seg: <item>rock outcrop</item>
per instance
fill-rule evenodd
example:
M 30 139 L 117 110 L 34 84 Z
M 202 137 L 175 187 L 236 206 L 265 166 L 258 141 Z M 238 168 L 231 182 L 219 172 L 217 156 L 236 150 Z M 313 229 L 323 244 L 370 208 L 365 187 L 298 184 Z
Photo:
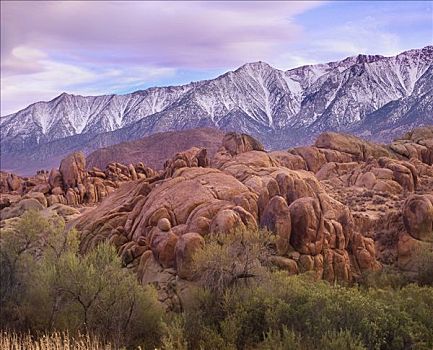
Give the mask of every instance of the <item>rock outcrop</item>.
M 394 153 L 400 158 L 407 160 L 415 158 L 428 165 L 433 165 L 433 126 L 429 126 L 415 129 L 402 137 L 396 140 L 389 145 L 389 149 Z
M 78 185 L 83 183 L 85 176 L 85 170 L 86 162 L 84 153 L 80 152 L 76 152 L 69 155 L 61 161 L 59 171 L 61 175 L 63 181 L 64 189 L 67 190 L 67 189 L 77 187 Z
M 76 152 L 69 155 L 61 161 L 59 169 L 53 168 L 49 173 L 45 171 L 39 171 L 37 175 L 29 178 L 23 178 L 13 174 L 1 172 L 0 181 L 0 191 L 4 194 L 15 194 L 21 196 L 31 192 L 37 193 L 41 193 L 45 196 L 49 206 L 56 204 L 63 204 L 71 206 L 86 205 L 90 205 L 98 203 L 110 193 L 126 182 L 144 178 L 151 178 L 157 176 L 159 173 L 141 163 L 125 165 L 113 162 L 108 164 L 105 170 L 94 167 L 90 170 L 86 170 L 86 160 L 82 152 Z M 202 151 L 206 154 L 206 150 Z
M 3 221 L 18 215 L 29 207 L 39 210 L 54 206 L 66 212 L 65 206 L 98 205 L 75 216 L 73 223 L 81 233 L 81 251 L 88 251 L 103 240 L 115 245 L 124 265 L 134 270 L 141 281 L 157 285 L 165 299 L 173 297 L 173 285 L 193 282 L 196 276 L 192 268 L 193 254 L 205 246 L 205 241 L 217 234 L 232 234 L 239 230 L 269 230 L 274 239 L 268 262 L 292 275 L 312 270 L 317 277 L 333 282 L 351 283 L 367 271 L 380 269 L 382 265 L 393 265 L 407 271 L 412 271 L 414 254 L 420 246 L 433 246 L 433 169 L 431 163 L 431 128 L 423 128 L 389 145 L 376 145 L 350 135 L 330 133 L 320 135 L 314 146 L 293 148 L 287 151 L 266 152 L 260 143 L 248 135 L 233 133 L 226 134 L 218 151 L 210 158 L 205 148 L 194 148 L 178 153 L 165 162 L 163 171 L 157 172 L 141 164 L 109 163 L 104 171 L 96 167 L 86 170 L 84 157 L 76 153 L 63 160 L 60 168 L 39 174 L 39 179 L 30 185 L 31 180 L 2 173 L 0 184 L 4 190 L 21 195 L 16 204 L 13 197 L 2 203 L 1 217 Z
M 403 219 L 406 230 L 413 238 L 424 241 L 429 241 L 433 242 L 433 194 L 428 195 L 411 195 L 405 202 L 403 208 Z
M 433 127 L 423 127 L 415 130 L 386 146 L 376 146 L 351 136 L 328 133 L 320 136 L 315 145 L 332 148 L 332 153 L 327 149 L 315 147 L 307 147 L 291 150 L 292 153 L 299 154 L 306 160 L 309 169 L 313 171 L 331 196 L 350 207 L 354 217 L 356 225 L 364 235 L 373 239 L 376 249 L 376 255 L 380 261 L 386 264 L 395 264 L 405 270 L 412 270 L 414 253 L 420 246 L 429 246 L 433 230 L 431 226 L 430 201 L 433 191 L 433 169 L 431 161 Z
M 410 196 L 404 201 L 402 210 L 403 214 L 403 221 L 406 232 L 401 232 L 398 243 L 398 265 L 401 270 L 416 271 L 417 266 L 414 266 L 414 260 L 420 252 L 420 249 L 433 249 L 433 192 L 429 194 L 419 195 L 414 194 Z
M 146 270 L 159 265 L 159 273 L 173 269 L 181 279 L 190 279 L 194 277 L 190 268 L 192 253 L 204 246 L 204 237 L 218 233 L 230 233 L 240 229 L 253 230 L 260 228 L 268 229 L 275 235 L 276 249 L 270 260 L 278 266 L 285 266 L 290 273 L 314 271 L 318 277 L 331 281 L 351 282 L 364 271 L 378 269 L 381 264 L 377 259 L 374 239 L 363 234 L 348 206 L 340 202 L 327 193 L 326 184 L 322 184 L 309 169 L 309 159 L 300 152 L 265 152 L 258 142 L 244 135 L 232 133 L 225 136 L 221 147 L 210 163 L 202 149 L 192 149 L 177 155 L 166 163 L 164 174 L 155 180 L 142 179 L 118 189 L 102 202 L 98 208 L 82 216 L 76 224 L 82 233 L 81 247 L 85 252 L 102 240 L 109 240 L 115 243 L 126 265 L 136 270 L 140 280 L 149 280 Z M 362 152 L 344 149 L 334 142 L 331 149 L 316 148 L 324 157 L 323 165 L 340 160 L 355 163 L 346 167 L 348 171 L 360 166 L 360 160 L 389 153 L 382 147 L 364 146 Z M 389 164 L 379 158 L 376 164 Z M 391 180 L 401 185 L 391 175 Z M 347 186 L 353 185 L 348 181 Z

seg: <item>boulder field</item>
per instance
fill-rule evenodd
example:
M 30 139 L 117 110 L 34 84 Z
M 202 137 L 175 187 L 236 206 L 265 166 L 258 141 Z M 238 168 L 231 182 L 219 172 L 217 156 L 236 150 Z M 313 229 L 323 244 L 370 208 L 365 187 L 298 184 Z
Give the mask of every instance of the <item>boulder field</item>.
M 405 271 L 413 269 L 413 257 L 419 246 L 433 247 L 433 127 L 424 127 L 413 131 L 388 145 L 373 144 L 351 135 L 328 132 L 320 135 L 313 146 L 266 152 L 260 142 L 247 135 L 234 133 L 226 134 L 217 153 L 211 159 L 204 148 L 193 148 L 179 153 L 165 162 L 164 170 L 158 172 L 140 164 L 126 166 L 118 163 L 110 163 L 104 171 L 96 168 L 87 171 L 83 153 L 74 153 L 63 160 L 58 168 L 41 174 L 31 187 L 29 181 L 12 174 L 2 173 L 0 184 L 2 193 L 20 194 L 20 202 L 4 204 L 0 213 L 3 220 L 11 218 L 32 200 L 44 207 L 62 204 L 75 207 L 93 205 L 70 219 L 80 232 L 82 252 L 87 251 L 103 240 L 115 245 L 125 266 L 134 270 L 143 284 L 152 283 L 159 287 L 161 300 L 173 300 L 183 287 L 195 279 L 190 266 L 194 253 L 205 246 L 206 239 L 216 233 L 231 234 L 237 230 L 267 229 L 274 236 L 275 247 L 270 262 L 291 274 L 312 271 L 320 278 L 333 282 L 353 282 L 366 271 L 377 270 L 384 265 L 394 265 Z
M 14 174 L 2 172 L 0 174 L 0 192 L 4 198 L 2 201 L 4 207 L 8 206 L 6 202 L 10 197 L 28 195 L 35 193 L 42 193 L 46 198 L 48 206 L 58 203 L 71 206 L 84 205 L 91 205 L 99 202 L 122 184 L 126 182 L 144 178 L 149 178 L 159 174 L 155 170 L 145 166 L 141 163 L 125 165 L 115 162 L 109 163 L 104 171 L 94 166 L 88 170 L 86 168 L 86 158 L 82 152 L 76 152 L 69 155 L 62 160 L 58 169 L 54 168 L 50 171 L 40 170 L 34 177 L 21 177 Z

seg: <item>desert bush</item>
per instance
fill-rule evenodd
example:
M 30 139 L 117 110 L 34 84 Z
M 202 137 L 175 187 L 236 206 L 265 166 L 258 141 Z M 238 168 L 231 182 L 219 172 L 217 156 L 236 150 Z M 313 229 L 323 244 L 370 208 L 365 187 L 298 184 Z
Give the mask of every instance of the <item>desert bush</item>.
M 209 291 L 208 289 L 199 288 L 191 291 L 191 297 L 188 303 L 184 305 L 185 309 L 183 314 L 184 320 L 183 324 L 184 334 L 189 349 L 198 349 L 204 345 L 205 339 L 209 339 L 212 335 L 215 339 L 215 335 L 220 335 L 221 331 L 219 325 L 226 315 L 223 305 L 222 306 L 223 299 L 221 295 L 217 295 Z M 220 341 L 214 339 L 214 343 L 216 342 L 220 343 Z
M 432 344 L 431 330 L 432 325 L 431 310 L 433 305 L 432 288 L 409 285 L 399 289 L 370 289 L 351 287 L 334 286 L 322 281 L 317 281 L 310 276 L 288 276 L 280 272 L 270 274 L 268 280 L 251 283 L 247 286 L 239 285 L 226 289 L 221 300 L 210 294 L 203 293 L 195 299 L 196 305 L 185 312 L 185 334 L 191 349 L 210 334 L 214 341 L 219 337 L 218 341 L 227 348 L 233 347 L 238 349 L 253 348 L 295 348 L 317 349 L 386 349 L 429 348 Z
M 170 312 L 164 315 L 153 288 L 140 286 L 135 277 L 123 268 L 114 248 L 103 242 L 84 256 L 79 253 L 76 231 L 66 232 L 64 222 L 59 218 L 47 219 L 32 211 L 24 215 L 14 230 L 2 232 L 0 237 L 1 277 L 1 326 L 24 332 L 22 336 L 12 333 L 3 333 L 0 340 L 41 347 L 40 341 L 77 344 L 82 334 L 93 334 L 96 346 L 110 343 L 112 347 L 178 349 L 338 349 L 433 349 L 433 319 L 430 314 L 433 307 L 433 288 L 418 275 L 417 279 L 421 285 L 412 283 L 396 271 L 390 269 L 364 275 L 360 284 L 352 287 L 336 285 L 317 280 L 313 273 L 289 277 L 285 271 L 274 272 L 267 268 L 268 255 L 272 253 L 272 240 L 267 232 L 240 232 L 208 236 L 206 246 L 193 257 L 194 268 L 198 278 L 196 287 L 189 286 L 188 297 L 182 299 L 183 313 L 176 315 Z M 419 263 L 420 271 L 429 271 L 429 264 Z
M 121 263 L 114 248 L 106 244 L 100 244 L 87 255 L 82 256 L 71 251 L 62 255 L 55 261 L 48 259 L 42 262 L 31 279 L 33 286 L 29 290 L 24 307 L 27 313 L 27 318 L 31 320 L 33 329 L 66 329 L 74 333 L 80 331 L 96 334 L 103 338 L 111 341 L 117 346 L 121 344 L 137 345 L 143 342 L 150 346 L 158 343 L 153 341 L 159 339 L 162 311 L 157 301 L 155 292 L 150 288 L 145 288 L 139 285 L 134 276 L 125 269 L 121 269 Z
M 27 211 L 20 219 L 13 229 L 1 229 L 0 234 L 0 307 L 2 311 L 0 319 L 0 325 L 4 326 L 6 321 L 9 326 L 14 322 L 19 323 L 21 317 L 15 306 L 22 303 L 26 289 L 25 287 L 26 281 L 30 280 L 33 272 L 37 267 L 36 262 L 40 260 L 44 250 L 47 246 L 52 245 L 56 250 L 63 242 L 59 237 L 64 230 L 64 221 L 58 217 L 53 218 L 50 220 L 41 216 L 37 211 Z
M 238 232 L 234 234 L 210 236 L 205 247 L 194 256 L 193 262 L 202 288 L 196 291 L 192 304 L 185 305 L 184 320 L 184 335 L 190 349 L 200 348 L 204 342 L 215 348 L 244 348 L 343 349 L 389 349 L 428 348 L 432 346 L 432 337 L 428 329 L 433 329 L 431 313 L 433 302 L 431 298 L 432 288 L 413 285 L 406 276 L 393 269 L 386 269 L 364 275 L 358 286 L 331 285 L 324 281 L 318 281 L 309 274 L 290 277 L 284 272 L 272 272 L 266 265 L 267 258 L 272 251 L 269 236 L 262 232 Z M 423 271 L 428 271 L 430 258 L 426 257 L 421 265 Z
M 346 330 L 341 330 L 337 332 L 335 331 L 328 332 L 322 336 L 318 349 L 329 350 L 366 350 L 366 348 L 363 344 L 359 336 L 353 336 L 351 332 Z
M 428 285 L 433 286 L 433 246 L 429 246 L 425 245 L 417 249 L 418 250 L 414 253 L 415 279 L 416 282 L 422 285 Z
M 184 323 L 185 321 L 182 315 L 173 315 L 169 321 L 168 324 L 164 324 L 165 328 L 164 335 L 162 339 L 161 344 L 162 349 L 167 350 L 187 350 L 188 348 L 187 340 L 185 338 Z
M 389 267 L 384 267 L 383 269 L 374 271 L 366 271 L 362 274 L 361 278 L 358 282 L 361 287 L 386 289 L 389 288 L 394 289 L 398 289 L 410 283 L 410 279 L 404 274 L 399 271 L 395 268 Z
M 248 284 L 251 279 L 258 278 L 263 275 L 265 271 L 262 265 L 266 262 L 271 238 L 270 234 L 266 231 L 252 230 L 238 230 L 233 233 L 227 234 L 222 233 L 218 234 L 209 235 L 204 249 L 197 252 L 193 258 L 194 269 L 203 287 L 217 294 L 222 294 L 225 289 L 239 283 Z
M 300 336 L 293 331 L 288 329 L 286 326 L 283 326 L 281 331 L 271 330 L 266 334 L 264 339 L 257 347 L 258 350 L 301 350 L 306 349 L 306 345 L 302 345 L 302 340 Z
M 48 220 L 40 217 L 38 213 L 31 212 L 24 215 L 15 231 L 1 236 L 1 255 L 8 263 L 8 270 L 1 277 L 13 282 L 2 296 L 2 305 L 7 306 L 9 318 L 2 318 L 2 328 L 8 327 L 23 331 L 30 329 L 33 333 L 60 330 L 69 331 L 73 335 L 80 333 L 94 334 L 105 341 L 111 341 L 115 347 L 122 345 L 132 346 L 143 345 L 153 347 L 158 344 L 161 336 L 163 310 L 157 300 L 155 291 L 149 287 L 143 288 L 132 273 L 121 267 L 121 262 L 114 248 L 103 242 L 85 256 L 79 253 L 76 231 L 65 232 L 63 220 Z
M 433 349 L 433 334 L 430 329 L 433 329 L 433 319 L 432 315 L 433 303 L 433 288 L 429 286 L 420 286 L 416 284 L 410 284 L 396 291 L 389 290 L 369 289 L 368 296 L 372 299 L 377 300 L 391 308 L 397 312 L 404 315 L 408 318 L 409 328 L 411 332 L 411 339 L 410 343 L 413 348 L 420 349 Z

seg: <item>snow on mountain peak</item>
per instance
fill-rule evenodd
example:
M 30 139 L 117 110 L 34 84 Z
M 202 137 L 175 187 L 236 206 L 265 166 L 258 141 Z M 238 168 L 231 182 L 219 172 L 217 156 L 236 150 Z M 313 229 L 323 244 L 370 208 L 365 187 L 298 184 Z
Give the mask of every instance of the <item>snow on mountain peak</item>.
M 371 114 L 393 101 L 409 98 L 416 91 L 420 98 L 429 90 L 424 86 L 416 87 L 433 63 L 433 45 L 421 49 L 407 51 L 391 58 L 378 55 L 360 55 L 329 63 L 303 66 L 285 71 L 277 69 L 262 61 L 247 63 L 236 70 L 222 75 L 215 79 L 196 82 L 180 86 L 155 87 L 123 95 L 82 96 L 63 93 L 50 101 L 36 103 L 16 113 L 1 118 L 2 149 L 13 150 L 25 147 L 33 142 L 45 143 L 76 135 L 95 135 L 124 129 L 133 134 L 147 134 L 155 132 L 182 129 L 199 126 L 215 126 L 255 134 L 300 129 L 317 131 L 331 129 L 344 130 L 364 121 Z

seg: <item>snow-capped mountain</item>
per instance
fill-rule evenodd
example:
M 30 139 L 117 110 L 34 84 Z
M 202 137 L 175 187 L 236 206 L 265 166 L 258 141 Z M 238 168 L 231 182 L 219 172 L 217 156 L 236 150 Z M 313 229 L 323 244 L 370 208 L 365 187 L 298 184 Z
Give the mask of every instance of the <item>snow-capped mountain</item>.
M 47 155 L 54 146 L 56 152 L 82 147 L 88 150 L 125 140 L 134 139 L 157 132 L 177 130 L 199 127 L 215 127 L 220 129 L 241 131 L 259 137 L 269 148 L 286 148 L 291 145 L 308 141 L 316 134 L 325 130 L 351 131 L 373 138 L 392 137 L 395 131 L 399 133 L 407 126 L 426 124 L 433 124 L 432 100 L 433 78 L 433 45 L 420 49 L 410 50 L 393 57 L 360 55 L 335 62 L 301 67 L 285 71 L 276 69 L 263 62 L 250 63 L 213 79 L 175 87 L 158 87 L 123 95 L 112 95 L 83 97 L 64 93 L 49 102 L 38 102 L 18 112 L 1 118 L 1 144 L 3 161 L 10 159 L 10 155 L 36 150 L 33 157 L 39 153 Z

